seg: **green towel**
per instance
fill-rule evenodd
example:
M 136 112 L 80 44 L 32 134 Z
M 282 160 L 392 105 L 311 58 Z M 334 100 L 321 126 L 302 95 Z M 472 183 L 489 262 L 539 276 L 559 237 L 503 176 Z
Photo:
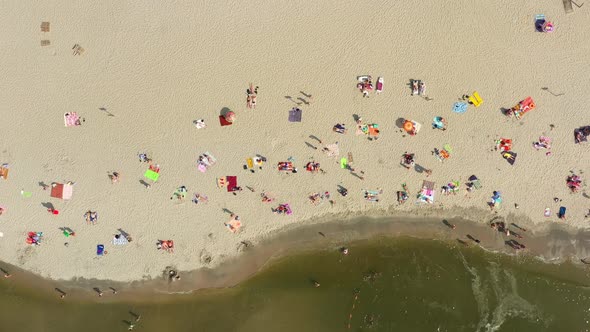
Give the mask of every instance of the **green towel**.
M 148 179 L 153 180 L 155 182 L 157 181 L 159 177 L 159 173 L 153 171 L 149 169 L 145 172 L 144 177 L 146 177 Z
M 346 169 L 348 164 L 348 162 L 347 158 L 341 158 L 340 163 L 340 165 L 342 169 Z

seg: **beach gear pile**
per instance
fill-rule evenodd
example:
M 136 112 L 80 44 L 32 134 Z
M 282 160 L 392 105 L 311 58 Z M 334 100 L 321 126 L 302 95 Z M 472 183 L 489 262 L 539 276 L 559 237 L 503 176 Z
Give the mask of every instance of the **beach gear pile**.
M 440 150 L 435 148 L 434 150 L 434 154 L 437 158 L 441 162 L 449 158 L 450 158 L 451 154 L 453 151 L 452 147 L 448 144 L 447 144 Z
M 287 203 L 283 204 L 279 204 L 279 206 L 271 211 L 275 212 L 274 213 L 278 214 L 287 215 L 291 215 L 292 213 L 292 211 L 290 205 Z
M 590 137 L 590 126 L 583 126 L 585 127 L 581 127 L 574 130 L 575 143 L 578 144 L 584 142 L 588 142 L 588 137 Z
M 502 201 L 501 194 L 499 191 L 494 191 L 489 204 L 491 208 L 498 208 Z
M 500 150 L 502 152 L 510 151 L 512 148 L 512 141 L 511 139 L 501 138 L 495 141 L 495 148 L 496 150 Z
M 363 95 L 363 97 L 369 97 L 369 93 L 374 90 L 374 86 L 372 81 L 372 77 L 369 75 L 364 75 L 362 76 L 358 76 L 357 79 L 358 80 L 357 87 Z M 379 80 L 377 93 L 381 92 L 383 88 L 383 80 L 380 76 Z
M 402 189 L 401 191 L 397 191 L 397 199 L 398 203 L 402 204 L 406 202 L 408 200 L 409 196 L 407 191 L 407 187 L 405 183 L 402 184 Z
M 402 156 L 400 164 L 407 169 L 409 169 L 415 165 L 414 154 L 412 153 L 404 153 Z
M 174 241 L 172 240 L 158 240 L 156 246 L 158 250 L 164 250 L 168 252 L 169 253 L 173 253 L 174 251 Z
M 40 245 L 43 236 L 43 232 L 28 232 L 26 240 L 26 243 L 30 245 Z
M 316 161 L 310 161 L 312 162 L 308 162 L 305 168 L 307 169 L 305 170 L 313 173 L 319 172 L 321 168 L 320 167 L 320 163 L 314 162 Z
M 383 190 L 379 188 L 376 190 L 364 190 L 364 197 L 367 201 L 374 202 L 379 202 L 379 195 L 383 193 Z
M 415 121 L 406 119 L 403 123 L 403 128 L 410 136 L 414 136 L 418 133 L 421 128 L 421 124 Z
M 582 182 L 582 180 L 580 176 L 573 174 L 569 176 L 568 176 L 566 180 L 566 183 L 569 189 L 574 193 L 579 192 L 577 191 L 581 188 Z

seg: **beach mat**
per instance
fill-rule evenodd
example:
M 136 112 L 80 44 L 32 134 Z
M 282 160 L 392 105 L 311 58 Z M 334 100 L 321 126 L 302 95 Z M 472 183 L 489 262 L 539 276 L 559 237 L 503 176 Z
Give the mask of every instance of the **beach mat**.
M 220 115 L 219 117 L 220 125 L 223 126 L 227 126 L 232 125 L 232 122 L 227 121 L 224 116 Z
M 302 120 L 302 111 L 299 109 L 293 109 L 289 111 L 289 122 L 301 122 Z
M 226 176 L 227 182 L 227 191 L 229 192 L 233 192 L 234 188 L 238 187 L 237 186 L 237 177 L 235 176 Z
M 97 246 L 97 255 L 101 256 L 103 255 L 105 251 L 104 249 L 104 245 L 100 244 L 98 245 Z

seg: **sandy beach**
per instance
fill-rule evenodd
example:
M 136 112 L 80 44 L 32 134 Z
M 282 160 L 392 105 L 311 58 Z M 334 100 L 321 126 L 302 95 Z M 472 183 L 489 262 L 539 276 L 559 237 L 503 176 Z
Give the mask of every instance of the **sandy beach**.
M 157 278 L 168 265 L 183 272 L 218 265 L 240 256 L 246 242 L 255 245 L 286 230 L 327 220 L 365 214 L 427 216 L 441 218 L 461 217 L 485 223 L 497 216 L 533 231 L 558 223 L 581 229 L 587 228 L 590 203 L 586 174 L 590 171 L 589 144 L 574 144 L 574 129 L 590 125 L 589 63 L 590 13 L 585 6 L 566 15 L 561 1 L 486 2 L 482 1 L 373 3 L 253 0 L 246 5 L 237 1 L 190 3 L 56 3 L 5 2 L 0 15 L 6 26 L 1 33 L 4 85 L 0 91 L 2 147 L 0 161 L 9 165 L 8 179 L 0 179 L 0 205 L 6 209 L 0 217 L 0 260 L 54 280 L 105 279 L 123 282 Z M 383 93 L 365 98 L 356 86 L 358 76 L 384 77 Z M 509 108 L 530 95 L 537 107 L 519 120 L 505 116 L 500 109 Z M 511 138 L 518 159 L 511 166 L 494 147 L 496 138 Z M 484 103 L 461 114 L 452 112 L 453 104 L 477 90 Z M 436 182 L 435 204 L 415 204 L 423 179 Z M 378 141 L 355 133 L 355 115 L 380 127 Z M 149 164 L 138 160 L 143 152 L 160 168 L 159 180 L 147 189 L 144 176 Z M 71 200 L 50 197 L 51 183 L 74 182 Z M 556 25 L 553 33 L 537 33 L 534 23 L 536 14 L 543 14 Z M 242 190 L 234 195 L 218 185 L 218 177 L 235 176 Z M 423 125 L 418 135 L 410 136 L 399 127 L 399 118 L 415 120 Z M 401 167 L 399 160 L 405 152 L 414 153 L 416 164 L 433 173 Z M 208 151 L 218 161 L 205 172 L 198 171 L 197 158 Z M 583 178 L 580 190 L 573 194 L 565 183 L 571 171 Z M 551 155 L 532 146 L 542 135 L 552 138 Z M 256 109 L 245 107 L 249 83 L 258 88 Z M 224 226 L 232 213 L 239 215 L 243 226 L 234 234 Z M 428 89 L 424 97 L 411 94 L 410 80 L 422 80 Z M 247 159 L 259 155 L 267 158 L 261 169 L 245 170 Z M 442 162 L 431 152 L 448 144 L 454 148 L 450 157 Z M 64 127 L 64 113 L 78 112 L 81 126 Z M 219 115 L 230 109 L 237 118 L 231 126 L 220 126 Z M 113 245 L 113 238 L 121 229 L 134 239 L 125 245 Z M 455 180 L 461 184 L 456 194 L 442 195 L 440 188 Z M 40 246 L 26 244 L 28 232 L 44 232 Z M 356 176 L 340 166 L 340 159 L 351 153 Z M 503 203 L 493 211 L 487 205 L 495 190 L 501 192 Z M 447 131 L 430 129 L 435 115 L 447 119 Z M 157 240 L 174 240 L 174 254 L 156 248 Z M 468 193 L 466 183 L 472 174 L 479 178 L 483 187 Z M 321 148 L 338 141 L 340 156 L 328 157 Z M 276 163 L 292 160 L 298 173 L 280 172 Z M 363 190 L 383 190 L 378 203 L 365 200 Z M 285 202 L 291 206 L 292 215 L 277 215 L 270 210 Z M 302 110 L 302 122 L 288 122 L 289 112 L 295 106 Z M 406 182 L 410 199 L 400 206 L 395 199 Z M 319 162 L 325 173 L 309 173 L 304 168 L 309 161 Z M 331 197 L 311 205 L 309 194 L 329 192 Z M 97 211 L 96 225 L 85 222 L 86 211 Z M 180 186 L 187 188 L 187 197 L 181 201 L 173 196 Z M 208 202 L 191 203 L 194 192 L 208 197 Z M 335 124 L 346 123 L 346 135 L 331 130 Z M 567 206 L 567 219 L 559 220 L 556 211 Z M 207 128 L 197 129 L 192 121 L 204 118 Z M 275 201 L 262 203 L 261 192 L 267 192 Z M 108 179 L 112 171 L 121 174 L 117 184 Z M 346 198 L 337 193 L 338 184 L 348 189 Z M 75 231 L 75 236 L 64 237 L 63 226 Z M 51 22 L 47 33 L 40 30 L 42 22 Z M 109 254 L 96 255 L 100 243 Z

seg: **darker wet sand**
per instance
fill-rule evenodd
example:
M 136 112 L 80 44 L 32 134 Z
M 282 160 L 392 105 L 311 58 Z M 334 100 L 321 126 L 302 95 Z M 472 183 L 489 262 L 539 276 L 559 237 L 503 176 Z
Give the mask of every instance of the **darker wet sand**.
M 62 291 L 67 294 L 64 300 L 73 301 L 135 301 L 146 302 L 175 300 L 182 294 L 191 294 L 197 290 L 232 287 L 247 279 L 278 258 L 305 251 L 322 250 L 337 250 L 355 241 L 366 240 L 378 237 L 407 237 L 445 241 L 460 246 L 479 246 L 485 250 L 506 254 L 534 257 L 546 262 L 557 263 L 568 261 L 582 264 L 580 260 L 590 255 L 590 241 L 586 240 L 590 234 L 590 230 L 575 229 L 565 224 L 550 223 L 544 230 L 530 230 L 523 224 L 505 220 L 501 217 L 492 217 L 485 220 L 473 221 L 461 218 L 443 219 L 406 216 L 399 217 L 358 217 L 348 220 L 336 219 L 332 221 L 304 226 L 298 226 L 275 235 L 269 239 L 256 244 L 244 243 L 239 249 L 242 253 L 238 258 L 224 262 L 218 267 L 211 269 L 206 268 L 193 271 L 180 271 L 181 280 L 172 282 L 163 275 L 166 267 L 162 267 L 162 278 L 121 283 L 104 280 L 77 279 L 69 281 L 61 281 L 45 279 L 12 266 L 3 264 L 4 268 L 13 275 L 5 281 L 30 290 L 38 295 L 45 294 L 59 298 Z M 505 221 L 511 232 L 520 234 L 523 238 L 509 237 L 490 227 L 490 222 Z M 516 250 L 507 245 L 507 240 L 515 240 L 527 246 L 525 250 Z M 98 289 L 104 296 L 98 297 Z M 118 290 L 115 295 L 113 289 Z

